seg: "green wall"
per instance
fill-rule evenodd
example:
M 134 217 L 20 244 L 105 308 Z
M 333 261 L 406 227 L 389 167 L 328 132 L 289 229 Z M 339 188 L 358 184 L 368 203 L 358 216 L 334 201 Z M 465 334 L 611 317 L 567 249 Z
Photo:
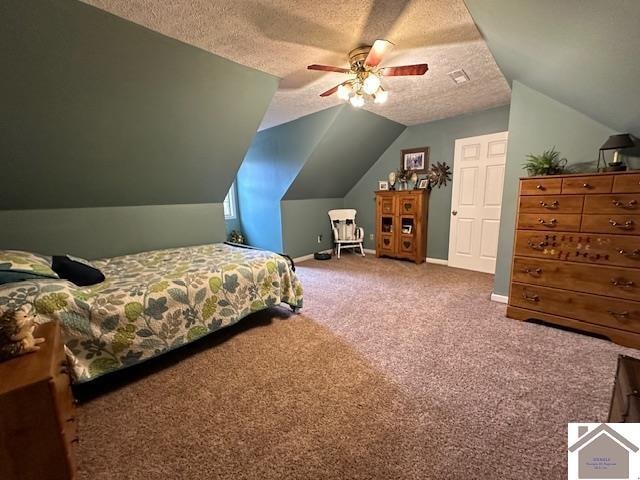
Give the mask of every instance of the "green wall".
M 260 132 L 256 136 L 239 170 L 237 180 L 242 227 L 251 245 L 283 252 L 293 256 L 301 256 L 331 247 L 331 240 L 327 211 L 332 208 L 341 208 L 344 195 L 361 177 L 406 127 L 367 111 L 355 109 L 348 105 L 339 105 Z M 322 244 L 317 243 L 317 234 L 323 234 Z
M 319 198 L 342 198 L 365 173 L 373 163 L 400 134 L 407 127 L 365 110 L 358 109 L 348 105 L 337 106 L 337 114 L 312 151 L 284 197 L 287 200 Z
M 281 200 L 320 140 L 339 112 L 340 107 L 333 107 L 260 132 L 256 135 L 237 174 L 238 200 L 242 228 L 250 245 L 279 252 L 284 252 L 280 206 Z
M 494 293 L 508 295 L 517 203 L 518 179 L 527 173 L 521 168 L 526 156 L 531 153 L 538 154 L 554 146 L 577 171 L 588 171 L 594 169 L 599 147 L 614 131 L 579 112 L 514 80 L 512 92 L 507 159 L 503 195 L 497 265 L 496 270 Z
M 149 250 L 201 244 L 224 241 L 224 220 L 222 204 L 194 204 L 56 209 L 22 210 L 0 210 L 1 240 L 0 248 L 28 250 L 45 254 L 70 254 L 90 259 L 115 256 Z
M 467 6 L 502 72 L 509 81 L 518 81 L 583 113 L 601 123 L 623 132 L 630 132 L 640 137 L 640 95 L 637 88 L 640 83 L 640 63 L 637 57 L 640 50 L 640 35 L 637 30 L 640 19 L 640 2 L 636 0 L 591 0 L 464 0 Z
M 344 198 L 321 198 L 319 199 L 285 200 L 281 201 L 281 211 L 284 251 L 292 257 L 300 257 L 318 251 L 322 251 L 333 247 L 331 226 L 328 215 L 328 210 L 344 208 Z M 322 241 L 318 244 L 317 239 L 318 235 L 322 235 Z
M 356 208 L 358 212 L 357 223 L 365 228 L 365 248 L 375 249 L 375 241 L 370 239 L 370 234 L 374 232 L 375 210 L 374 191 L 377 190 L 379 180 L 386 180 L 389 172 L 397 170 L 400 166 L 401 149 L 429 146 L 431 150 L 430 157 L 431 162 L 440 161 L 452 165 L 455 139 L 505 131 L 508 127 L 509 107 L 505 106 L 480 112 L 408 127 L 404 131 L 389 147 L 371 168 L 347 194 L 344 201 L 345 208 Z M 428 224 L 428 249 L 427 256 L 431 258 L 448 259 L 448 247 L 451 200 L 451 182 L 445 187 L 433 190 L 430 196 Z
M 224 224 L 217 216 L 222 211 L 215 205 L 223 201 L 279 82 L 277 78 L 240 65 L 162 35 L 78 1 L 62 0 L 5 0 L 0 3 L 0 103 L 3 112 L 0 122 L 1 169 L 4 180 L 0 197 L 0 210 L 11 210 L 10 219 L 17 230 L 0 238 L 0 247 L 30 245 L 35 235 L 45 251 L 48 226 L 28 223 L 44 216 L 41 209 L 112 207 L 157 205 L 152 218 L 162 223 L 157 227 L 143 221 L 158 236 L 152 243 L 131 223 L 117 224 L 125 230 L 100 229 L 100 235 L 73 222 L 87 221 L 89 209 L 63 217 L 69 231 L 82 232 L 81 238 L 69 239 L 69 244 L 100 257 L 111 252 L 110 241 L 136 251 L 151 244 L 160 246 L 206 240 L 200 233 L 211 232 L 210 241 L 220 237 L 207 226 L 170 221 L 162 229 L 163 215 L 155 215 L 162 210 L 171 218 L 173 205 L 186 205 L 190 211 L 180 210 L 186 219 L 209 222 L 224 233 Z M 51 248 L 67 250 L 63 245 L 52 239 Z M 105 246 L 104 250 L 82 246 L 86 243 Z M 35 210 L 21 216 L 16 210 Z M 132 237 L 127 243 L 121 240 L 122 235 Z M 180 225 L 181 231 L 168 231 Z

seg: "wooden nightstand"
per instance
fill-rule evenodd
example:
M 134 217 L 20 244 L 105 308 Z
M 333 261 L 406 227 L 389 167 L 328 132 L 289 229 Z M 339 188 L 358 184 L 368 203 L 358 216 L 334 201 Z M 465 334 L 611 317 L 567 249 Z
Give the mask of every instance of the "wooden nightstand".
M 37 327 L 35 336 L 46 338 L 39 351 L 0 363 L 0 478 L 4 480 L 34 480 L 38 479 L 57 480 L 68 480 L 75 478 L 75 466 L 74 449 L 78 440 L 74 410 L 74 402 L 70 386 L 70 379 L 67 373 L 67 364 L 59 324 L 51 322 Z

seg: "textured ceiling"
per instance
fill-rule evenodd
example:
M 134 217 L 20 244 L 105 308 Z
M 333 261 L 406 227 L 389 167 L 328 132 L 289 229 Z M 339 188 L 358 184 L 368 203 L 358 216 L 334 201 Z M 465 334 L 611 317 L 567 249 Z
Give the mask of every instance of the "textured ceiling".
M 410 125 L 489 108 L 510 103 L 510 89 L 478 31 L 462 0 L 264 0 L 176 0 L 169 2 L 161 0 L 82 0 L 90 4 L 164 34 L 242 64 L 281 77 L 280 86 L 262 122 L 261 129 L 271 127 L 340 103 L 336 96 L 321 98 L 318 94 L 341 82 L 345 75 L 307 71 L 306 65 L 313 63 L 347 66 L 346 52 L 357 46 L 382 38 L 392 41 L 396 46 L 383 62 L 383 66 L 389 66 L 427 62 L 430 69 L 425 76 L 385 78 L 383 83 L 390 93 L 388 102 L 384 105 L 372 105 L 364 108 L 403 124 Z M 457 86 L 446 74 L 462 67 L 472 80 Z
M 581 0 L 466 0 L 468 7 L 481 30 L 502 70 L 509 81 L 516 80 L 584 113 L 608 127 L 640 136 L 640 62 L 637 55 L 640 50 L 640 0 L 585 1 Z

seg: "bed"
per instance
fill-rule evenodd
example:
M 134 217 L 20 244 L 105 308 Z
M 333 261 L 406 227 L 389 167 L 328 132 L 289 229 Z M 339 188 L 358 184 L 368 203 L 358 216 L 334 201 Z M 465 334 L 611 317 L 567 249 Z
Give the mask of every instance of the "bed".
M 302 288 L 290 260 L 276 253 L 224 244 L 212 244 L 199 246 L 159 250 L 93 261 L 93 265 L 104 273 L 106 281 L 90 287 L 78 287 L 66 280 L 54 279 L 29 280 L 0 286 L 0 309 L 26 309 L 34 313 L 37 323 L 60 321 L 75 383 L 82 383 L 152 358 L 237 322 L 251 313 L 284 303 L 295 310 L 303 306 Z

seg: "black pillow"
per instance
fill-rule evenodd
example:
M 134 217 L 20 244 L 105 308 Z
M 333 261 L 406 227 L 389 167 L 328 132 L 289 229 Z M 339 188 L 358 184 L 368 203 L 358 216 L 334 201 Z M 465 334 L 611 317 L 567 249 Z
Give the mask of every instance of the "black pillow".
M 101 271 L 89 264 L 89 262 L 82 262 L 67 256 L 54 256 L 52 258 L 52 270 L 56 272 L 60 278 L 66 279 L 78 286 L 88 286 L 100 283 L 104 281 L 105 277 Z

